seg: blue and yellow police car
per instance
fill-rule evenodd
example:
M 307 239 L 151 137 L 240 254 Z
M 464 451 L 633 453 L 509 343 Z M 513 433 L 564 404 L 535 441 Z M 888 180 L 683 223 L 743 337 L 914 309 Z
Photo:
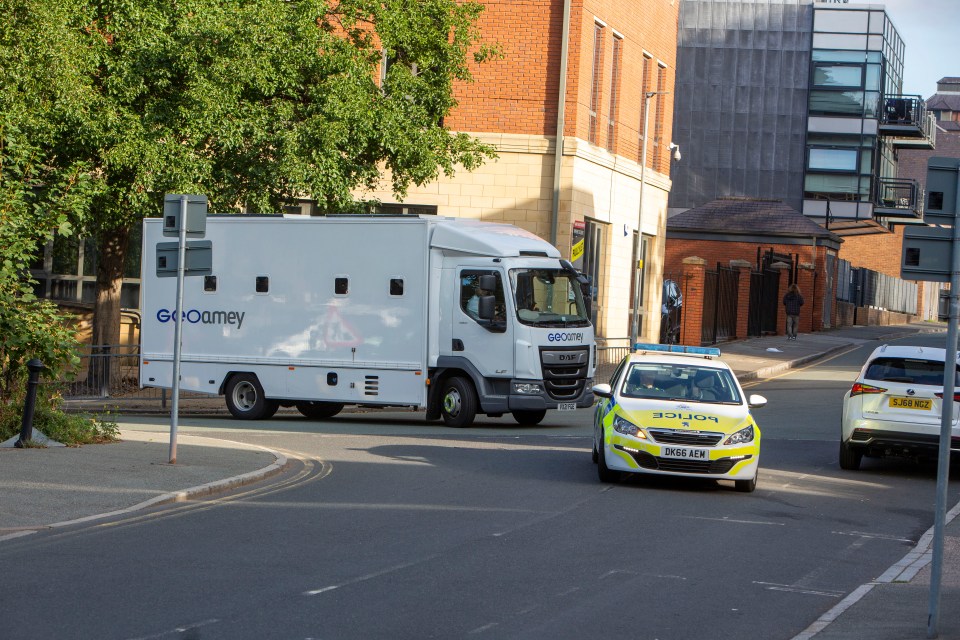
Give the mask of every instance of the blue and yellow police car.
M 596 384 L 592 390 L 599 400 L 595 410 L 593 454 L 601 482 L 616 482 L 624 472 L 657 474 L 731 480 L 738 491 L 752 492 L 756 486 L 759 463 L 761 433 L 749 410 L 766 405 L 766 398 L 755 394 L 747 397 L 730 367 L 720 360 L 720 349 L 677 345 L 636 344 L 635 351 L 621 360 L 608 384 Z

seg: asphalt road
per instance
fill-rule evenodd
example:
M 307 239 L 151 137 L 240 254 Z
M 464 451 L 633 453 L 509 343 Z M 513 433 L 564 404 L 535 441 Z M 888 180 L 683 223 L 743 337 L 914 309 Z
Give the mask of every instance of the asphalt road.
M 749 387 L 770 400 L 756 415 L 763 432 L 760 480 L 755 494 L 735 493 L 731 483 L 640 476 L 615 486 L 600 484 L 590 457 L 590 411 L 554 415 L 544 427 L 520 429 L 509 420 L 483 420 L 479 428 L 457 431 L 422 422 L 417 414 L 354 414 L 319 423 L 290 417 L 259 423 L 182 418 L 180 431 L 265 445 L 299 459 L 290 472 L 220 499 L 175 505 L 114 520 L 37 534 L 0 546 L 7 615 L 0 634 L 5 638 L 507 638 L 772 639 L 793 637 L 857 586 L 877 576 L 902 557 L 933 522 L 936 469 L 904 461 L 865 461 L 860 472 L 842 472 L 837 465 L 840 399 L 872 345 Z M 949 505 L 958 502 L 958 483 L 952 481 Z M 908 342 L 933 344 L 938 338 L 915 337 Z M 165 421 L 143 418 L 144 429 Z

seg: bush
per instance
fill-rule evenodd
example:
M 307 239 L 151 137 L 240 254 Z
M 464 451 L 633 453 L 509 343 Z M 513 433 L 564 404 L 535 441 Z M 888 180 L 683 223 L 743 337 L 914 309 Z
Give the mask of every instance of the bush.
M 65 413 L 59 405 L 59 397 L 44 394 L 38 394 L 34 415 L 33 429 L 38 430 L 51 439 L 69 446 L 77 446 L 87 444 L 111 442 L 119 439 L 119 426 L 108 416 L 103 416 Z M 7 404 L 0 407 L 0 441 L 4 441 L 19 434 L 22 426 L 23 408 L 23 398 L 19 405 Z

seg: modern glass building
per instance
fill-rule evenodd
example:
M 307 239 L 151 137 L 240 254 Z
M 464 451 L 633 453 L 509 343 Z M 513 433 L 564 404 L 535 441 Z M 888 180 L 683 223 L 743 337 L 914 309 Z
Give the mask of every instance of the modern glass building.
M 897 178 L 898 150 L 905 148 L 934 148 L 936 126 L 932 115 L 926 113 L 923 97 L 902 95 L 904 44 L 882 5 L 788 0 L 685 0 L 681 7 L 673 139 L 684 148 L 684 163 L 674 168 L 670 207 L 672 214 L 725 195 L 780 199 L 841 235 L 883 232 L 894 224 L 921 223 L 923 198 L 918 182 Z

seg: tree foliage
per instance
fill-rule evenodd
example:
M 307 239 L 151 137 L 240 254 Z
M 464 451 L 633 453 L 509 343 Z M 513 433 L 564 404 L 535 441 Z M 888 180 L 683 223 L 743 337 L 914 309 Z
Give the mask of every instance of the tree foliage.
M 19 408 L 23 396 L 27 359 L 38 358 L 46 365 L 48 377 L 57 377 L 75 361 L 76 339 L 56 306 L 35 296 L 34 283 L 29 276 L 29 266 L 53 234 L 70 235 L 89 204 L 91 165 L 79 159 L 58 158 L 49 153 L 60 133 L 59 124 L 66 114 L 77 108 L 82 87 L 73 64 L 83 56 L 72 57 L 67 49 L 52 46 L 41 35 L 45 32 L 55 33 L 62 23 L 60 7 L 52 4 L 43 11 L 22 11 L 23 7 L 0 3 L 4 18 L 0 26 L 0 63 L 4 69 L 0 89 L 0 416 L 8 406 Z
M 209 197 L 211 211 L 276 211 L 296 197 L 314 198 L 323 211 L 344 211 L 355 207 L 355 194 L 378 185 L 388 171 L 394 193 L 402 199 L 411 184 L 423 184 L 460 166 L 470 171 L 494 153 L 472 137 L 443 128 L 443 119 L 455 105 L 453 82 L 470 79 L 469 64 L 497 54 L 495 47 L 481 43 L 475 24 L 483 5 L 475 1 L 441 0 L 0 0 L 3 25 L 3 90 L 18 94 L 25 107 L 13 120 L 39 118 L 47 130 L 38 140 L 42 164 L 63 173 L 82 167 L 86 181 L 83 232 L 97 239 L 100 251 L 94 341 L 112 345 L 119 330 L 119 286 L 128 231 L 145 215 L 159 215 L 163 193 L 202 193 Z M 12 51 L 22 45 L 37 45 L 37 54 Z M 12 57 L 25 73 L 13 76 Z M 32 114 L 31 104 L 45 107 Z

